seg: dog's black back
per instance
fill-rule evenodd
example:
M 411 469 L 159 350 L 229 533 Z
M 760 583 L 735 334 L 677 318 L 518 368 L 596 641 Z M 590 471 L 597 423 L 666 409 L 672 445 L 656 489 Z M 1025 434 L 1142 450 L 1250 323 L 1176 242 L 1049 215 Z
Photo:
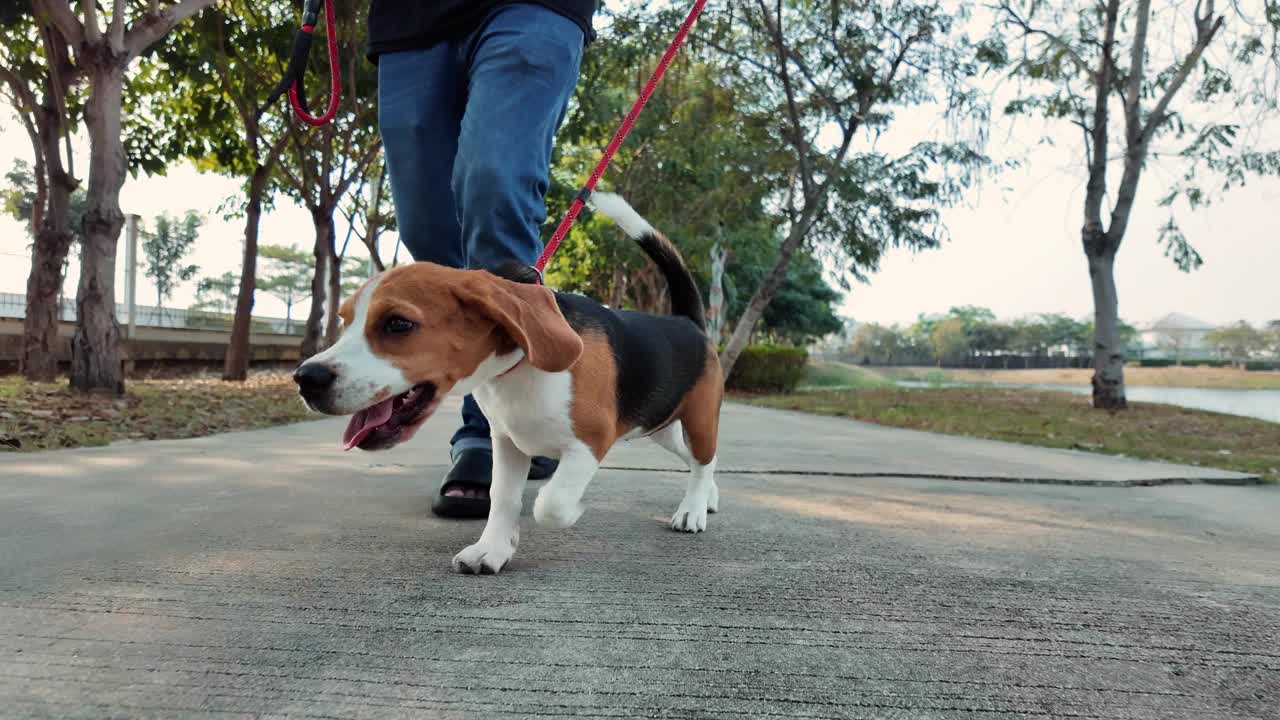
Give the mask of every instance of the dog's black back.
M 700 297 L 686 269 L 669 243 L 655 239 L 649 247 L 666 256 L 658 263 L 668 277 L 668 287 L 679 289 L 681 314 L 665 316 L 626 310 L 614 311 L 583 295 L 555 292 L 557 303 L 570 326 L 580 334 L 597 332 L 606 335 L 618 372 L 617 398 L 620 418 L 628 424 L 647 430 L 656 429 L 669 420 L 683 397 L 703 374 L 710 349 L 707 338 L 699 322 L 702 318 Z M 537 271 L 526 265 L 511 263 L 491 269 L 491 273 L 515 282 L 534 284 L 540 281 Z M 682 275 L 672 278 L 673 271 Z

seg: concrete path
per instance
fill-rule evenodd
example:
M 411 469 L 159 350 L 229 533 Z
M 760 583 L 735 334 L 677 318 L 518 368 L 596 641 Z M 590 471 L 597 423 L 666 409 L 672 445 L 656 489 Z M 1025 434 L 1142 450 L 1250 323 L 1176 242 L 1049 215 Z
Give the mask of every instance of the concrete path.
M 478 536 L 480 523 L 438 521 L 427 512 L 449 423 L 437 418 L 412 446 L 381 454 L 339 452 L 340 422 L 324 421 L 260 432 L 37 455 L 0 455 L 0 717 L 539 718 L 982 718 L 1276 718 L 1280 699 L 1280 487 L 1195 485 L 1131 487 L 1124 483 L 1177 480 L 1242 481 L 1240 476 L 886 429 L 849 422 L 730 406 L 725 427 L 721 509 L 703 536 L 678 535 L 664 528 L 685 483 L 679 473 L 612 469 L 600 474 L 588 494 L 588 512 L 570 531 L 549 531 L 524 521 L 521 551 L 500 576 L 459 576 L 448 570 L 451 556 Z M 609 460 L 616 467 L 674 468 L 665 455 L 636 447 L 618 450 Z M 1101 487 L 887 477 L 893 473 L 1111 483 Z M 879 473 L 871 477 L 786 473 Z

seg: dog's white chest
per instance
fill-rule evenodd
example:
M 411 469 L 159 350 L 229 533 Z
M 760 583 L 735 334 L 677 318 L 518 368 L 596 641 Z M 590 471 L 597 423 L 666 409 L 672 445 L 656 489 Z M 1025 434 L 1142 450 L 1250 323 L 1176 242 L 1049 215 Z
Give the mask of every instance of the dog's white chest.
M 477 387 L 474 392 L 474 397 L 494 429 L 510 437 L 518 448 L 527 455 L 559 458 L 564 449 L 574 442 L 575 438 L 570 417 L 570 404 L 572 396 L 572 380 L 569 372 L 549 373 L 527 367 L 521 367 L 510 373 Z

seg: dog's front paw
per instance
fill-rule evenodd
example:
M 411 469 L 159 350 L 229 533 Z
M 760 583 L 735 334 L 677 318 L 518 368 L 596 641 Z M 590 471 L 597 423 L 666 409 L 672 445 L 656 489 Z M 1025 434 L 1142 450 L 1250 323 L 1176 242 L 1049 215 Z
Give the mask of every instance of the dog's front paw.
M 540 491 L 534 503 L 533 514 L 535 521 L 541 525 L 559 529 L 570 527 L 580 518 L 584 511 L 584 506 L 578 498 L 566 498 L 562 494 L 555 492 L 553 486 L 549 485 Z
M 671 521 L 671 528 L 676 531 L 692 533 L 703 532 L 707 527 L 708 506 L 706 501 L 698 502 L 685 498 L 673 515 Z
M 505 567 L 513 555 L 515 550 L 514 543 L 500 544 L 479 542 L 464 549 L 455 556 L 452 561 L 452 566 L 455 571 L 465 574 L 497 574 Z

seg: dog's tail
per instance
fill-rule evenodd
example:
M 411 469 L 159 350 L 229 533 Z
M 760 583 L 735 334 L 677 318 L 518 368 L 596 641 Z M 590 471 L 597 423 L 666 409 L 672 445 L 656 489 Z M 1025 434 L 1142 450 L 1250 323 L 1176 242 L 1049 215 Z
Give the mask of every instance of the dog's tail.
M 702 298 L 694 279 L 678 251 L 667 237 L 658 232 L 618 194 L 597 192 L 592 194 L 591 201 L 596 210 L 609 217 L 630 237 L 635 240 L 660 270 L 666 281 L 671 302 L 672 314 L 689 318 L 702 330 L 706 328 Z

